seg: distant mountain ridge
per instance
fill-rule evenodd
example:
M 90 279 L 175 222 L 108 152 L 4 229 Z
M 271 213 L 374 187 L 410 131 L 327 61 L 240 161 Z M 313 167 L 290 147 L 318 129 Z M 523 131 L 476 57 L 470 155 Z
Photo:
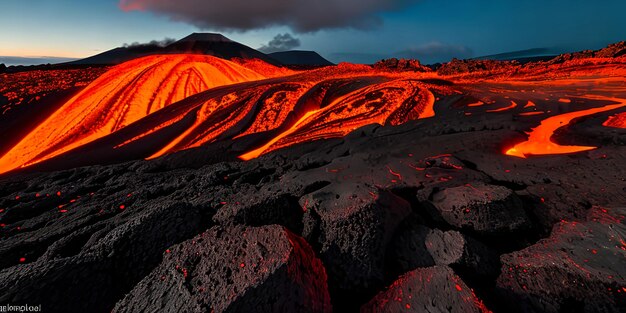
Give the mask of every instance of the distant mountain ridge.
M 324 58 L 315 51 L 292 50 L 290 51 L 286 51 L 276 52 L 268 54 L 271 57 L 277 60 L 285 65 L 292 65 L 315 66 L 330 66 L 335 64 Z

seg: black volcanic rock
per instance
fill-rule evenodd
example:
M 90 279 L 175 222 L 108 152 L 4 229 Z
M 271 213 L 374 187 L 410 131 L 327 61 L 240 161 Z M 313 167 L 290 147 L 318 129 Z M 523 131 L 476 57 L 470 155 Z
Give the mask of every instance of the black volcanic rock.
M 330 66 L 334 64 L 324 58 L 315 51 L 309 51 L 294 50 L 290 51 L 284 51 L 267 54 L 271 57 L 275 59 L 281 63 L 285 65 L 313 66 Z
M 303 212 L 298 202 L 298 198 L 289 193 L 269 193 L 261 193 L 250 190 L 249 192 L 240 192 L 238 199 L 234 202 L 227 202 L 221 207 L 213 218 L 218 223 L 223 225 L 236 224 L 241 224 L 255 226 L 278 224 L 286 227 L 296 233 L 301 233 L 303 227 L 302 222 Z
M 445 189 L 434 194 L 431 203 L 436 209 L 436 218 L 440 218 L 452 226 L 462 229 L 467 229 L 484 234 L 490 234 L 508 232 L 519 230 L 529 226 L 529 221 L 518 196 L 511 190 L 505 187 L 472 182 L 462 186 Z
M 420 223 L 416 218 L 410 217 L 402 223 L 391 244 L 389 254 L 390 270 L 396 275 L 408 272 L 417 268 L 433 266 L 436 264 L 426 245 L 426 239 L 432 229 Z
M 0 63 L 0 73 L 4 73 L 5 72 L 7 68 L 5 64 L 4 63 Z
M 326 267 L 329 274 L 330 284 L 339 290 L 350 293 L 359 293 L 381 284 L 385 275 L 385 252 L 397 227 L 410 213 L 410 205 L 406 201 L 387 191 L 379 190 L 366 184 L 351 184 L 347 183 L 323 188 L 300 199 L 301 206 L 306 210 L 305 217 L 305 229 L 303 235 L 310 242 L 319 249 L 319 255 Z
M 626 307 L 626 243 L 624 238 L 626 233 L 626 208 L 606 208 L 594 207 L 585 222 L 563 221 L 555 226 L 551 236 L 526 249 L 502 256 L 502 273 L 497 281 L 498 287 L 505 291 L 502 293 L 517 300 L 519 312 L 624 312 Z
M 497 275 L 500 266 L 495 252 L 480 242 L 456 231 L 443 231 L 435 229 L 427 234 L 424 243 L 429 253 L 437 265 L 456 265 L 461 266 L 470 270 L 477 275 L 486 276 L 492 276 Z
M 48 207 L 61 207 L 51 210 L 48 225 L 54 225 L 54 218 L 66 221 L 63 226 L 46 228 L 35 235 L 28 232 L 31 227 L 40 227 L 28 223 L 22 224 L 23 233 L 3 242 L 0 252 L 3 256 L 0 274 L 0 302 L 15 304 L 38 303 L 49 312 L 109 312 L 114 302 L 128 291 L 157 265 L 161 254 L 167 247 L 200 231 L 201 216 L 198 210 L 188 205 L 177 203 L 163 203 L 136 213 L 128 213 L 132 208 L 122 208 L 89 207 L 79 210 L 58 205 L 50 205 L 37 209 L 48 211 Z M 72 301 L 66 301 L 71 294 Z M 35 215 L 31 212 L 22 214 Z
M 456 312 L 460 313 L 473 312 L 489 312 L 480 299 L 475 296 L 472 291 L 449 267 L 443 266 L 417 269 L 402 276 L 391 285 L 386 291 L 382 292 L 361 308 L 361 313 L 378 312 Z
M 166 251 L 162 264 L 143 280 L 121 301 L 115 306 L 114 312 L 294 312 L 331 312 L 330 300 L 328 292 L 324 268 L 309 245 L 301 238 L 279 226 L 251 227 L 238 227 L 229 228 L 214 228 L 196 237 Z

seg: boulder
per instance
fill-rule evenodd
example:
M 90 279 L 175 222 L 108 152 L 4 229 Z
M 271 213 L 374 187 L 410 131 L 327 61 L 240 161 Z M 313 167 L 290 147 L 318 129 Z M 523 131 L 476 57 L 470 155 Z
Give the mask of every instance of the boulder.
M 332 312 L 324 267 L 311 248 L 303 239 L 279 225 L 260 227 L 214 227 L 202 234 L 165 251 L 163 262 L 139 283 L 128 295 L 115 306 L 114 312 Z

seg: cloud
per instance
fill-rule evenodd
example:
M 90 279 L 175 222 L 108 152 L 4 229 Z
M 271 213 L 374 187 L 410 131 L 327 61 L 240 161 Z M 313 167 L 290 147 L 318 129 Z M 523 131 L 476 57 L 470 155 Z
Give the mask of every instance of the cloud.
M 381 25 L 382 21 L 378 14 L 383 12 L 394 11 L 402 9 L 420 0 L 120 0 L 120 8 L 126 11 L 147 11 L 167 16 L 174 20 L 189 23 L 203 29 L 230 30 L 244 31 L 275 26 L 287 26 L 298 33 L 318 31 L 322 29 L 345 28 L 369 29 Z
M 466 59 L 473 56 L 473 51 L 468 47 L 460 45 L 452 45 L 439 42 L 432 42 L 416 47 L 414 47 L 395 53 L 394 56 L 402 58 L 417 59 L 424 63 L 448 61 L 453 58 Z
M 267 45 L 264 45 L 257 50 L 266 53 L 273 53 L 275 52 L 291 50 L 301 45 L 299 38 L 294 38 L 291 34 L 285 33 L 283 34 L 277 34 L 273 39 L 269 41 Z
M 171 38 L 165 38 L 162 40 L 153 40 L 149 42 L 145 43 L 134 42 L 129 44 L 130 43 L 126 43 L 122 46 L 126 48 L 149 47 L 157 46 L 160 47 L 164 47 L 176 41 L 175 39 Z

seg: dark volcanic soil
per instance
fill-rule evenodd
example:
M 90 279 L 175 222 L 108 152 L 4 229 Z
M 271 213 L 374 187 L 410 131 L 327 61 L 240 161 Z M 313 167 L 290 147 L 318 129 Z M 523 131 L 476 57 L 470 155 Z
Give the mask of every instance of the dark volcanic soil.
M 569 110 L 568 105 L 581 109 L 603 106 L 607 102 L 584 97 L 591 91 L 587 83 L 548 87 L 495 83 L 454 86 L 464 93 L 441 97 L 435 104 L 436 118 L 417 120 L 398 126 L 367 125 L 340 139 L 321 140 L 287 147 L 246 162 L 234 160 L 237 143 L 204 146 L 149 161 L 134 161 L 113 165 L 99 165 L 45 173 L 19 173 L 0 177 L 0 303 L 41 305 L 45 312 L 471 312 L 626 312 L 626 130 L 601 126 L 610 112 L 577 119 L 575 125 L 561 129 L 553 136 L 560 144 L 597 145 L 599 149 L 566 155 L 519 158 L 503 154 L 546 116 L 518 114 L 531 110 L 542 110 L 549 117 Z M 531 100 L 537 106 L 528 110 L 523 105 L 501 112 L 512 101 L 522 105 Z M 492 103 L 468 107 L 477 99 Z M 615 90 L 610 95 L 624 99 L 623 91 Z

